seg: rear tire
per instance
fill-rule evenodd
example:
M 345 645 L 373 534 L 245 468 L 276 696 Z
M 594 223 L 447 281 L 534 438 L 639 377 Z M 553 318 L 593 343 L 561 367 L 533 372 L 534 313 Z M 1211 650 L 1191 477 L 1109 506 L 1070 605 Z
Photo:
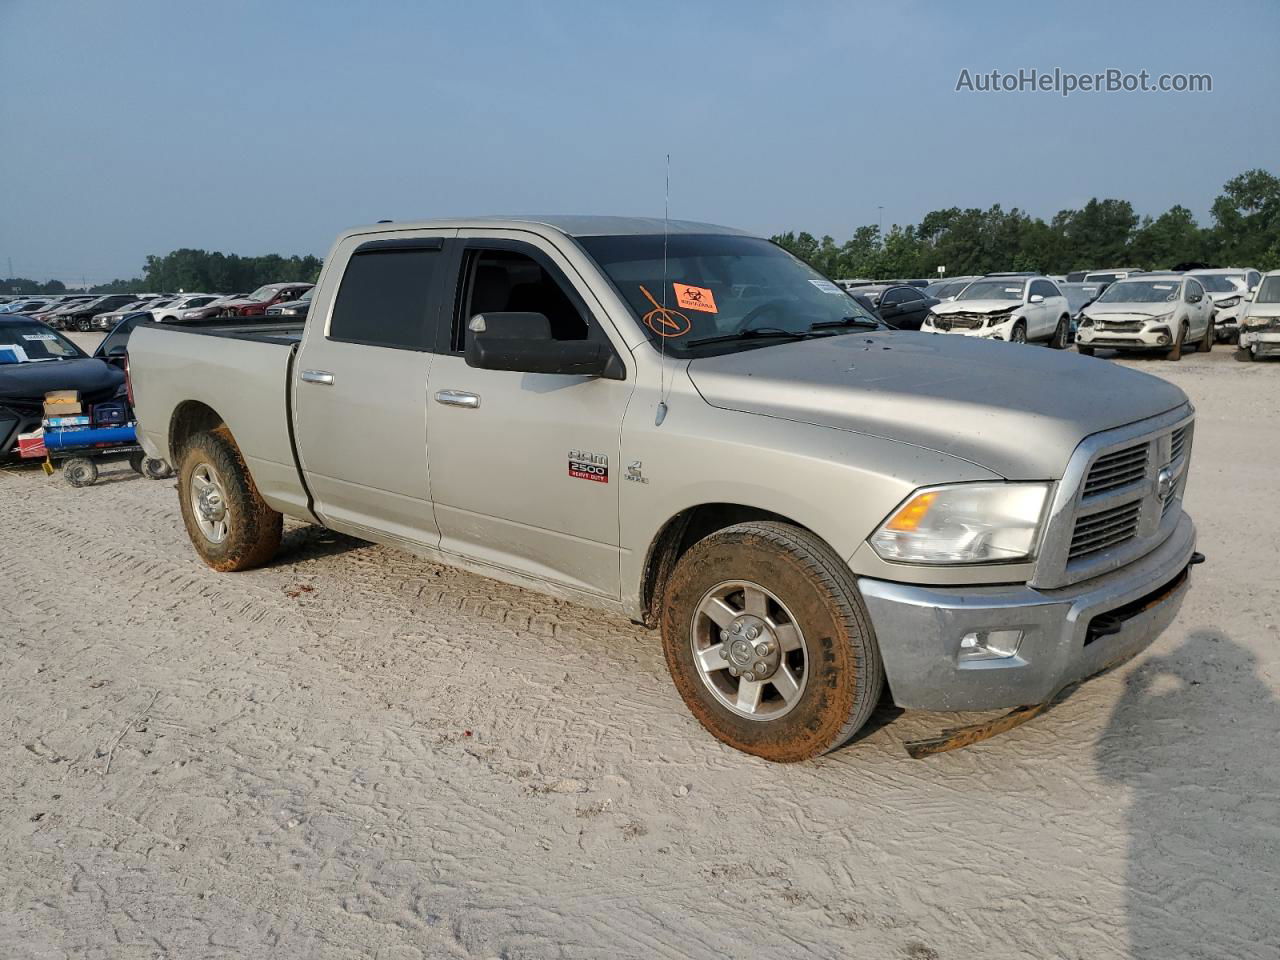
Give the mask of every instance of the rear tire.
M 1207 353 L 1211 351 L 1216 340 L 1216 321 L 1210 320 L 1207 325 L 1205 333 L 1197 348 L 1199 352 Z
M 214 432 L 195 435 L 182 455 L 178 486 L 181 510 L 188 534 L 198 554 L 212 569 L 224 572 L 245 570 L 262 565 L 274 556 L 282 537 L 282 515 L 269 507 L 262 498 L 236 446 L 224 427 Z
M 842 745 L 864 725 L 877 704 L 884 682 L 883 668 L 870 623 L 851 571 L 828 546 L 808 531 L 781 522 L 755 521 L 727 527 L 694 544 L 678 561 L 666 590 L 661 623 L 664 650 L 673 682 L 691 713 L 713 736 L 736 749 L 776 762 L 796 762 L 818 756 Z M 766 669 L 764 681 L 747 678 L 763 663 Z
M 1070 329 L 1070 321 L 1067 316 L 1061 317 L 1055 330 L 1048 344 L 1051 349 L 1061 350 L 1067 348 Z

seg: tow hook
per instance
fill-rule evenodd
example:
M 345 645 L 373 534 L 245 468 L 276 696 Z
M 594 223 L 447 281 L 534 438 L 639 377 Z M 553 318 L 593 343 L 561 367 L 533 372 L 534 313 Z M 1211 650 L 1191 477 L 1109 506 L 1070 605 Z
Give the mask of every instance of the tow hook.
M 1198 552 L 1193 552 L 1188 562 L 1188 566 L 1193 566 L 1201 564 L 1205 562 L 1206 558 L 1204 554 L 1197 551 Z

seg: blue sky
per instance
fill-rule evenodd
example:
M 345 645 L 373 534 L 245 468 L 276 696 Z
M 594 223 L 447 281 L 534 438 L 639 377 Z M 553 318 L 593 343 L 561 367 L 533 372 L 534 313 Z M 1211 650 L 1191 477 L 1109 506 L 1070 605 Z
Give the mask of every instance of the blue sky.
M 727 223 L 768 234 L 793 227 L 845 238 L 862 223 L 912 222 L 932 208 L 1000 204 L 1047 217 L 1099 195 L 1126 198 L 1145 214 L 1182 202 L 1203 219 L 1225 180 L 1253 166 L 1280 172 L 1280 64 L 1276 44 L 1280 7 L 1274 0 L 1234 3 L 1026 3 L 682 2 L 446 2 L 295 0 L 0 0 L 0 268 L 26 277 L 99 280 L 139 274 L 144 256 L 186 246 L 242 253 L 324 253 L 339 229 L 379 219 L 541 211 L 661 215 L 664 154 L 671 152 L 671 216 Z M 1016 70 L 1211 72 L 1212 94 L 955 93 L 959 71 Z

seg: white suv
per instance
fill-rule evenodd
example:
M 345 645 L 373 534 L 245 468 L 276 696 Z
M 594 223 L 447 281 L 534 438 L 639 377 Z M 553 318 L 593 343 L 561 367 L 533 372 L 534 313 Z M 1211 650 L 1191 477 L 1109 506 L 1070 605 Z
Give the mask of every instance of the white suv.
M 1070 337 L 1070 311 L 1067 299 L 1053 281 L 1044 276 L 1025 274 L 991 274 L 971 282 L 952 301 L 936 304 L 921 328 L 923 332 L 954 334 L 1020 343 L 1042 341 L 1056 349 L 1066 348 Z
M 1147 273 L 1114 282 L 1095 300 L 1081 310 L 1076 338 L 1077 349 L 1083 355 L 1093 355 L 1098 348 L 1157 352 L 1174 361 L 1181 359 L 1184 347 L 1207 351 L 1211 349 L 1215 338 L 1213 304 L 1197 277 L 1173 273 Z
M 1257 288 L 1252 294 L 1247 294 L 1243 313 L 1240 318 L 1238 360 L 1252 360 L 1260 356 L 1280 356 L 1280 269 L 1263 274 Z

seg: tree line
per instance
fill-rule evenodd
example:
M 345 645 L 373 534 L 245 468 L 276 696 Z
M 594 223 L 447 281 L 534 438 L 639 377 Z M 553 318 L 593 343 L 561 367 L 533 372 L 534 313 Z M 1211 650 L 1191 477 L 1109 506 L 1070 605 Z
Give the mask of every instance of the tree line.
M 935 276 L 940 265 L 952 276 L 1013 270 L 1063 274 L 1072 270 L 1125 266 L 1159 270 L 1192 264 L 1199 266 L 1249 266 L 1264 270 L 1280 268 L 1280 178 L 1256 168 L 1229 180 L 1211 207 L 1212 225 L 1200 226 L 1188 208 L 1177 204 L 1157 217 L 1139 217 L 1128 200 L 1092 199 L 1081 209 L 1060 210 L 1048 223 L 1017 208 L 951 208 L 929 212 L 918 224 L 894 225 L 884 234 L 876 224 L 859 226 L 848 241 L 838 245 L 832 237 L 788 232 L 771 239 L 830 277 L 876 279 Z
M 142 276 L 130 279 L 118 279 L 90 287 L 88 292 L 104 293 L 199 291 L 206 292 L 249 292 L 264 284 L 278 282 L 316 282 L 323 262 L 315 256 L 283 256 L 276 254 L 250 257 L 188 248 L 182 248 L 162 256 L 148 255 L 145 259 Z M 62 281 L 54 280 L 41 282 L 22 278 L 10 278 L 0 282 L 0 293 L 23 294 L 61 294 L 69 290 Z

